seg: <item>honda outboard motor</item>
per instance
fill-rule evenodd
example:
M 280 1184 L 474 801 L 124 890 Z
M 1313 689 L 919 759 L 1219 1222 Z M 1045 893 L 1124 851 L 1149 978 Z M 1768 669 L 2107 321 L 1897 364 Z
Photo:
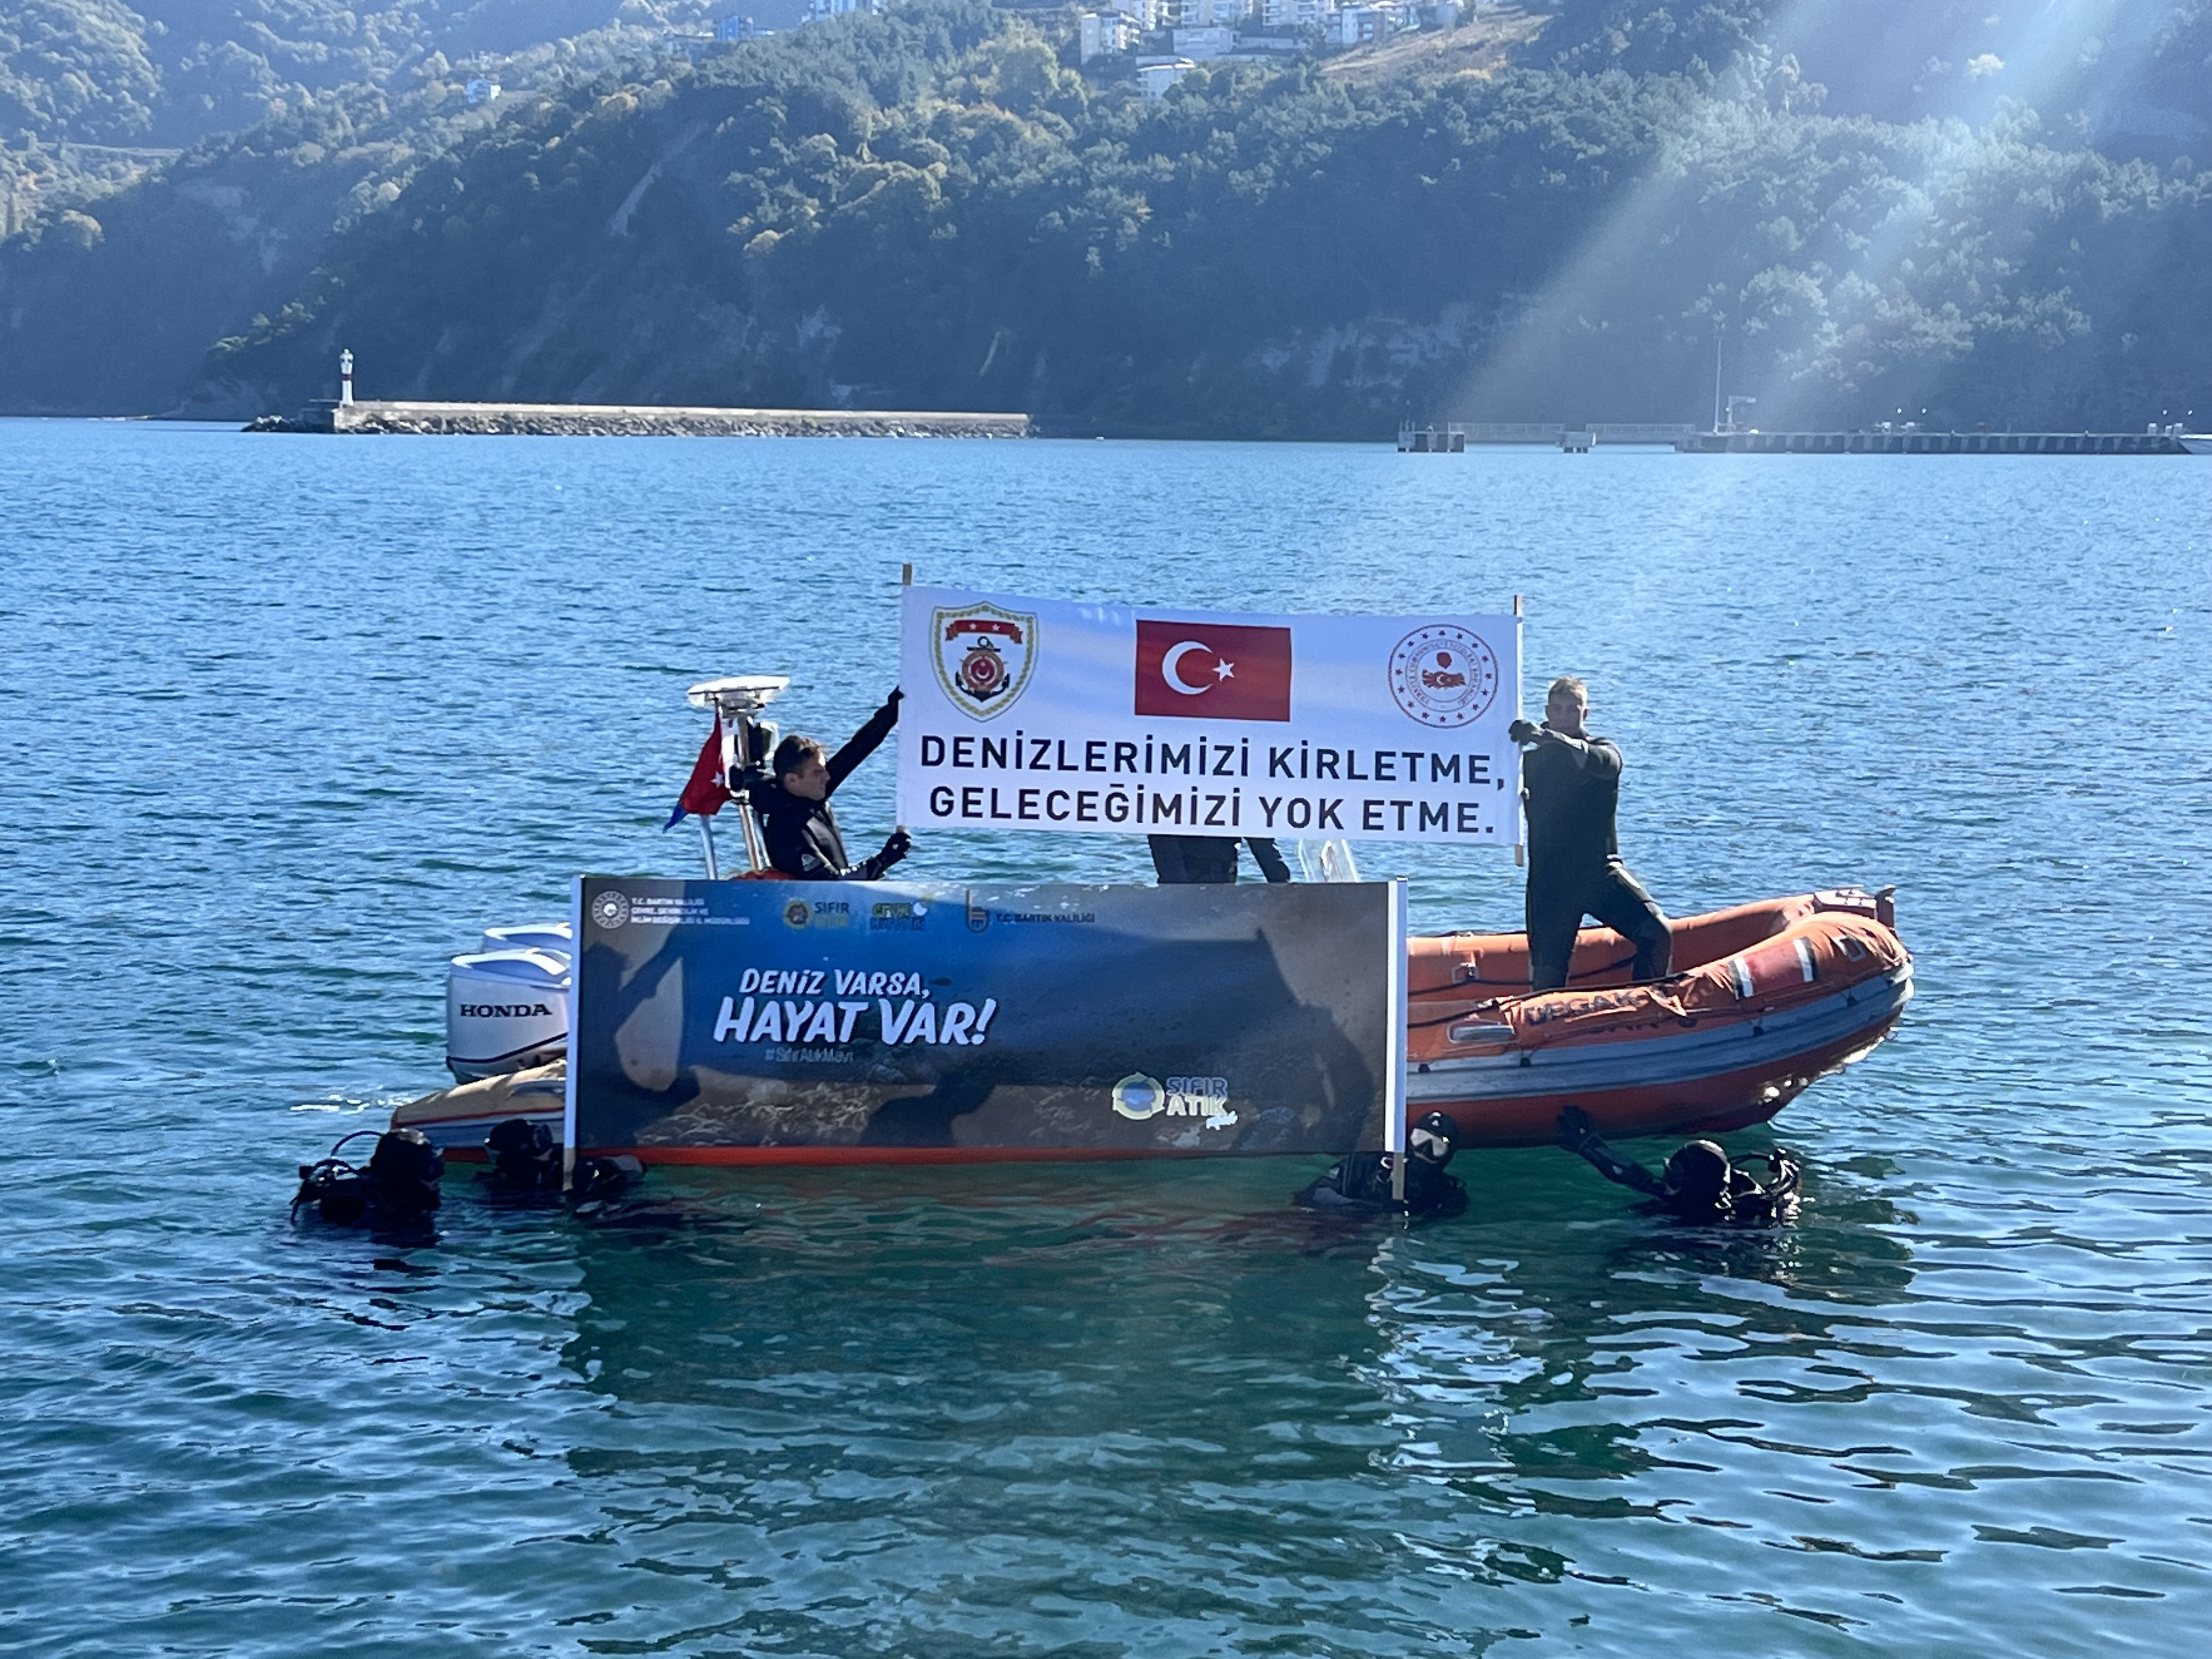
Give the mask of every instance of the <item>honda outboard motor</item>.
M 447 1066 L 458 1080 L 467 1081 L 544 1064 L 566 1054 L 569 1026 L 570 957 L 543 948 L 488 951 L 453 957 L 447 981 Z
M 444 1157 L 418 1130 L 399 1129 L 377 1134 L 376 1146 L 366 1169 L 359 1169 L 338 1156 L 349 1142 L 378 1132 L 363 1130 L 341 1139 L 325 1158 L 312 1165 L 299 1165 L 301 1185 L 291 1206 L 295 1219 L 302 1206 L 314 1206 L 325 1221 L 339 1225 L 368 1224 L 383 1229 L 422 1227 L 440 1205 Z

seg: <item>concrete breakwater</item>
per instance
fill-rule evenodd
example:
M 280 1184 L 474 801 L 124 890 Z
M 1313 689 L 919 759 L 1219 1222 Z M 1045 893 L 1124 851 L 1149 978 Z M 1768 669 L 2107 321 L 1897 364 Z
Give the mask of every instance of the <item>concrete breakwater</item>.
M 976 412 L 773 410 L 678 406 L 390 401 L 319 401 L 293 416 L 266 416 L 247 425 L 246 431 L 398 434 L 778 436 L 1018 438 L 1030 434 L 1027 415 Z

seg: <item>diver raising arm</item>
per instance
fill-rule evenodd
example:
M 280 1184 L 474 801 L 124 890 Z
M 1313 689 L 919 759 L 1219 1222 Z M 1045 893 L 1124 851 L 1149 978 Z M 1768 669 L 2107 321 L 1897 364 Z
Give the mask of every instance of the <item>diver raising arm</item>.
M 769 863 L 777 874 L 801 880 L 878 879 L 908 854 L 912 842 L 903 830 L 895 830 L 878 853 L 856 864 L 849 862 L 829 796 L 880 745 L 896 724 L 902 692 L 895 689 L 877 712 L 834 756 L 828 756 L 817 740 L 793 733 L 778 744 L 772 763 L 774 781 L 756 788 L 755 799 Z
M 1718 1145 L 1709 1139 L 1692 1140 L 1678 1149 L 1668 1159 L 1660 1176 L 1613 1152 L 1579 1107 L 1564 1108 L 1557 1120 L 1559 1141 L 1615 1183 L 1632 1188 L 1654 1200 L 1653 1207 L 1680 1220 L 1703 1224 L 1731 1223 L 1762 1224 L 1787 1221 L 1795 1216 L 1802 1179 L 1800 1166 L 1789 1152 L 1780 1149 L 1763 1156 L 1770 1172 L 1764 1182 L 1734 1164 Z

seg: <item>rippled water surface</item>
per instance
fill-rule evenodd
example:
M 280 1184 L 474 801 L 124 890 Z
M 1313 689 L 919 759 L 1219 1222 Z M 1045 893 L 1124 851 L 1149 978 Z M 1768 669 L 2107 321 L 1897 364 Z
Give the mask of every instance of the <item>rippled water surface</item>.
M 830 441 L 286 439 L 146 425 L 0 422 L 0 1644 L 22 1653 L 1282 1656 L 1496 1651 L 2064 1654 L 2186 1649 L 2212 1625 L 2212 1328 L 2208 940 L 2212 940 L 2212 461 L 1682 457 L 1653 452 L 1402 458 L 1386 449 Z M 1315 1165 L 667 1175 L 599 1224 L 484 1202 L 456 1175 L 435 1244 L 412 1248 L 287 1225 L 292 1166 L 441 1079 L 442 960 L 484 924 L 559 914 L 576 869 L 690 873 L 692 843 L 658 830 L 700 736 L 681 688 L 712 672 L 791 672 L 788 726 L 842 736 L 888 684 L 901 561 L 929 579 L 1060 594 L 1269 609 L 1488 608 L 1527 595 L 1530 680 L 1577 671 L 1630 757 L 1622 830 L 1631 863 L 1674 913 L 1841 881 L 1896 882 L 1921 993 L 1896 1037 L 1774 1126 L 1810 1171 L 1802 1223 L 1773 1237 L 1721 1236 L 1654 1222 L 1563 1152 L 1469 1155 L 1470 1214 L 1412 1234 L 1317 1229 L 1283 1203 Z M 1369 868 L 1412 877 L 1419 925 L 1510 926 L 1518 890 L 1503 859 L 1375 848 Z M 914 872 L 1136 878 L 1139 849 L 1105 840 L 933 837 Z M 889 827 L 888 764 L 851 786 L 854 838 Z

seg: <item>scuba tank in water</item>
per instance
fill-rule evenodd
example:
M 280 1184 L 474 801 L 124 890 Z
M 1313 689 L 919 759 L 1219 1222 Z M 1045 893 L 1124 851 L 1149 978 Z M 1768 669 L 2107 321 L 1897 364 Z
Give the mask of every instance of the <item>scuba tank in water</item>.
M 1355 1152 L 1338 1160 L 1322 1176 L 1293 1195 L 1292 1201 L 1302 1208 L 1352 1218 L 1389 1215 L 1415 1218 L 1447 1218 L 1464 1213 L 1468 1203 L 1465 1185 L 1445 1171 L 1456 1149 L 1457 1123 L 1449 1115 L 1434 1111 L 1423 1117 L 1409 1133 L 1402 1200 L 1396 1194 L 1395 1154 L 1386 1152 Z
M 290 1208 L 295 1219 L 303 1206 L 313 1206 L 325 1221 L 339 1225 L 368 1224 L 381 1227 L 423 1224 L 440 1204 L 444 1156 L 416 1129 L 401 1129 L 380 1133 L 364 1129 L 342 1138 L 325 1158 L 311 1165 L 299 1165 L 300 1187 Z M 350 1141 L 376 1133 L 376 1145 L 366 1168 L 357 1168 L 338 1155 Z
M 624 1195 L 634 1181 L 643 1176 L 643 1166 L 639 1159 L 628 1154 L 608 1158 L 583 1158 L 577 1161 L 568 1194 L 574 1209 L 579 1215 L 593 1214 L 605 1208 Z
M 487 1135 L 485 1145 L 487 1164 L 482 1177 L 493 1189 L 507 1194 L 557 1193 L 562 1183 L 562 1149 L 547 1124 L 516 1116 L 499 1122 Z
M 517 1117 L 498 1122 L 487 1135 L 485 1183 L 503 1194 L 557 1194 L 563 1188 L 562 1148 L 545 1123 Z M 620 1198 L 643 1172 L 642 1164 L 633 1156 L 623 1155 L 611 1158 L 589 1157 L 579 1158 L 566 1186 L 568 1200 L 579 1214 L 595 1213 Z

